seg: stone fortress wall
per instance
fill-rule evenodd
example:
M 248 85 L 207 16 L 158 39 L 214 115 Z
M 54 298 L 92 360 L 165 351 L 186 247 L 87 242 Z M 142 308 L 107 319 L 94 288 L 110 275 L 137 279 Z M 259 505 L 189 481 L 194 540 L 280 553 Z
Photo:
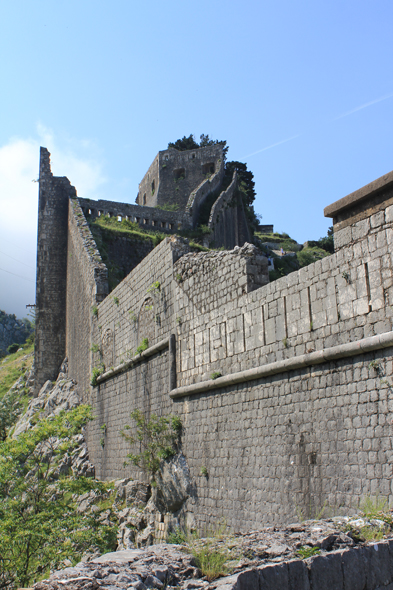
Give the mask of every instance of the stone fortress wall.
M 268 283 L 266 261 L 251 244 L 228 252 L 191 253 L 185 240 L 169 236 L 105 298 L 105 272 L 76 198 L 69 209 L 67 291 L 67 350 L 71 376 L 77 380 L 85 401 L 92 403 L 96 419 L 88 428 L 89 452 L 101 479 L 144 475 L 122 464 L 129 449 L 120 434 L 134 408 L 139 408 L 147 415 L 179 414 L 183 423 L 182 450 L 188 464 L 193 484 L 184 511 L 193 515 L 200 526 L 222 517 L 234 529 L 246 529 L 293 520 L 300 509 L 306 517 L 315 514 L 322 505 L 356 507 L 363 496 L 379 492 L 393 500 L 392 478 L 393 344 L 392 320 L 393 282 L 391 245 L 393 241 L 393 172 L 352 195 L 351 199 L 338 201 L 324 212 L 333 216 L 338 242 L 338 252 L 272 283 Z M 91 369 L 102 360 L 107 368 L 95 388 L 88 385 Z M 145 337 L 149 347 L 139 355 L 135 351 Z M 99 353 L 89 350 L 96 343 Z M 91 314 L 93 301 L 98 308 Z
M 221 515 L 234 529 L 245 529 L 268 523 L 278 523 L 296 518 L 296 510 L 314 513 L 323 505 L 355 507 L 364 495 L 378 492 L 392 498 L 391 476 L 393 456 L 391 440 L 392 384 L 392 260 L 390 248 L 393 238 L 393 209 L 391 205 L 370 215 L 367 232 L 335 254 L 267 285 L 264 262 L 250 245 L 230 252 L 179 255 L 185 246 L 174 239 L 161 244 L 99 305 L 97 341 L 100 333 L 108 333 L 104 341 L 112 343 L 108 352 L 104 345 L 104 359 L 114 368 L 101 377 L 93 395 L 98 420 L 90 430 L 90 445 L 100 478 L 121 477 L 131 472 L 121 466 L 128 449 L 119 432 L 129 420 L 129 412 L 137 406 L 147 414 L 179 414 L 184 425 L 182 448 L 196 486 L 186 506 L 202 525 Z M 176 387 L 170 384 L 169 336 L 176 337 Z M 134 357 L 135 347 L 147 336 L 150 348 L 139 357 Z M 98 445 L 101 424 L 108 426 L 104 449 Z M 387 197 L 393 196 L 391 185 L 386 187 Z M 207 468 L 208 477 L 201 475 L 201 467 Z M 211 380 L 212 373 L 219 373 L 223 376 Z M 355 233 L 358 221 L 351 226 Z

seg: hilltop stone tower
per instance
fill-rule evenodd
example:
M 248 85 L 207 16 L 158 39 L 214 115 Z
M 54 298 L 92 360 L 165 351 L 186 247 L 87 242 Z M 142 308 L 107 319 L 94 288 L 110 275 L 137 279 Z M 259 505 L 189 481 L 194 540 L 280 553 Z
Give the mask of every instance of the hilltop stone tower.
M 177 205 L 179 210 L 186 211 L 190 195 L 195 188 L 207 179 L 219 172 L 223 171 L 223 147 L 220 143 L 215 145 L 191 150 L 179 151 L 173 148 L 159 151 L 139 185 L 139 192 L 136 200 L 137 204 L 152 207 L 167 205 Z

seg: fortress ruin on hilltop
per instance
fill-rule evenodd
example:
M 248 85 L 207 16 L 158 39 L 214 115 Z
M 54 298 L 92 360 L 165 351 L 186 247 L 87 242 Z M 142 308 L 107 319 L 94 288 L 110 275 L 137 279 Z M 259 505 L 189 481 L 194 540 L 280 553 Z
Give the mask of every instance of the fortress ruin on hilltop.
M 269 284 L 266 258 L 250 242 L 242 204 L 236 198 L 236 173 L 228 186 L 222 186 L 222 154 L 219 146 L 177 153 L 172 148 L 159 153 L 140 184 L 137 205 L 80 199 L 68 179 L 52 176 L 48 151 L 41 147 L 38 229 L 35 372 L 37 389 L 56 377 L 62 360 L 68 356 L 69 376 L 77 381 L 80 397 L 92 405 L 95 419 L 86 429 L 89 452 L 99 478 L 143 477 L 136 467 L 122 465 L 130 449 L 120 434 L 135 407 L 146 416 L 176 414 L 182 419 L 181 451 L 192 482 L 175 511 L 179 520 L 193 517 L 200 527 L 222 517 L 234 531 L 294 520 L 298 509 L 307 517 L 325 504 L 354 508 L 365 495 L 379 492 L 393 501 L 392 473 L 393 351 L 393 171 L 325 208 L 325 215 L 333 218 L 335 253 Z M 105 240 L 91 231 L 91 218 L 114 216 L 164 231 L 167 236 L 157 246 L 135 237 L 115 233 Z M 211 241 L 225 250 L 195 251 L 186 240 L 175 236 L 180 227 L 194 228 L 201 210 L 207 202 Z M 121 268 L 123 274 L 112 290 L 108 282 L 112 267 Z M 172 211 L 156 208 L 168 203 L 175 206 Z M 102 370 L 90 385 L 93 368 Z M 143 340 L 147 344 L 141 352 L 136 351 Z

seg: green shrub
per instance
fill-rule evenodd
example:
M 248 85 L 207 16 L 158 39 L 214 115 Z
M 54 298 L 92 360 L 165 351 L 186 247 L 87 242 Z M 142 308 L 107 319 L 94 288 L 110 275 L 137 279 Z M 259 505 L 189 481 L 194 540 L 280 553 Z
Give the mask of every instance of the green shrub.
M 181 430 L 181 419 L 177 416 L 171 415 L 158 417 L 153 413 L 148 421 L 139 409 L 135 409 L 130 416 L 135 422 L 135 434 L 131 435 L 127 433 L 132 428 L 127 424 L 121 434 L 132 446 L 138 442 L 141 449 L 141 453 L 129 453 L 127 456 L 131 463 L 141 468 L 144 472 L 150 476 L 153 486 L 155 482 L 155 476 L 159 468 L 161 460 L 170 458 L 176 453 L 177 445 Z
M 196 565 L 207 579 L 210 582 L 228 573 L 228 569 L 225 564 L 228 560 L 228 555 L 226 550 L 216 546 L 209 540 L 202 544 L 195 545 L 190 549 L 195 560 Z
M 13 343 L 7 347 L 7 351 L 9 354 L 13 354 L 13 353 L 17 352 L 21 345 L 17 343 Z
M 90 382 L 93 387 L 97 386 L 97 380 L 99 376 L 103 374 L 105 370 L 105 366 L 101 363 L 100 365 L 93 367 L 92 371 L 91 380 Z
M 170 544 L 182 544 L 186 542 L 187 538 L 187 536 L 185 532 L 180 529 L 180 527 L 176 527 L 174 531 L 169 532 L 166 539 L 166 542 Z
M 143 339 L 140 345 L 137 347 L 135 355 L 141 354 L 141 353 L 147 349 L 149 345 L 148 338 L 143 338 Z

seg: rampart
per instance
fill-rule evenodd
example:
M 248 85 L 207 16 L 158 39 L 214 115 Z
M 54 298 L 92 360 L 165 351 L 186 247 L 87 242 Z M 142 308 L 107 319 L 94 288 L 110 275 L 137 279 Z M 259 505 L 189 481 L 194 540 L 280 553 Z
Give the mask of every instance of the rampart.
M 332 507 L 355 508 L 365 495 L 379 493 L 392 499 L 392 424 L 393 281 L 392 272 L 393 212 L 391 174 L 376 181 L 378 188 L 368 197 L 363 188 L 346 208 L 346 227 L 339 226 L 340 200 L 326 211 L 333 214 L 338 252 L 272 283 L 267 283 L 267 262 L 251 244 L 225 252 L 190 253 L 187 242 L 173 236 L 166 238 L 105 298 L 106 270 L 97 252 L 77 200 L 69 207 L 66 306 L 66 346 L 71 376 L 77 380 L 85 400 L 92 402 L 95 419 L 88 429 L 89 451 L 100 478 L 144 476 L 134 468 L 122 466 L 129 449 L 120 434 L 134 408 L 140 408 L 145 416 L 179 414 L 183 424 L 181 449 L 189 466 L 192 482 L 182 514 L 192 513 L 200 526 L 222 517 L 234 529 L 246 529 L 295 519 L 299 509 L 306 517 L 315 514 L 325 502 Z M 103 362 L 106 366 L 95 387 L 88 386 L 91 368 Z M 359 206 L 370 198 L 364 219 L 357 218 Z M 138 355 L 137 347 L 147 339 L 147 349 Z M 342 243 L 340 231 L 352 237 Z
M 251 241 L 251 236 L 246 219 L 242 201 L 238 194 L 237 175 L 235 172 L 231 183 L 227 189 L 223 191 L 213 205 L 210 213 L 208 226 L 211 231 L 209 242 L 217 247 L 222 244 L 227 249 L 235 248 L 235 245 L 243 244 Z
M 153 229 L 166 232 L 175 232 L 180 229 L 186 229 L 192 226 L 188 215 L 181 211 L 168 211 L 155 207 L 134 205 L 103 200 L 94 201 L 94 200 L 78 198 L 80 205 L 85 215 L 90 215 L 93 219 L 102 215 L 113 217 L 117 217 L 120 221 L 123 219 L 128 220 L 148 229 Z

